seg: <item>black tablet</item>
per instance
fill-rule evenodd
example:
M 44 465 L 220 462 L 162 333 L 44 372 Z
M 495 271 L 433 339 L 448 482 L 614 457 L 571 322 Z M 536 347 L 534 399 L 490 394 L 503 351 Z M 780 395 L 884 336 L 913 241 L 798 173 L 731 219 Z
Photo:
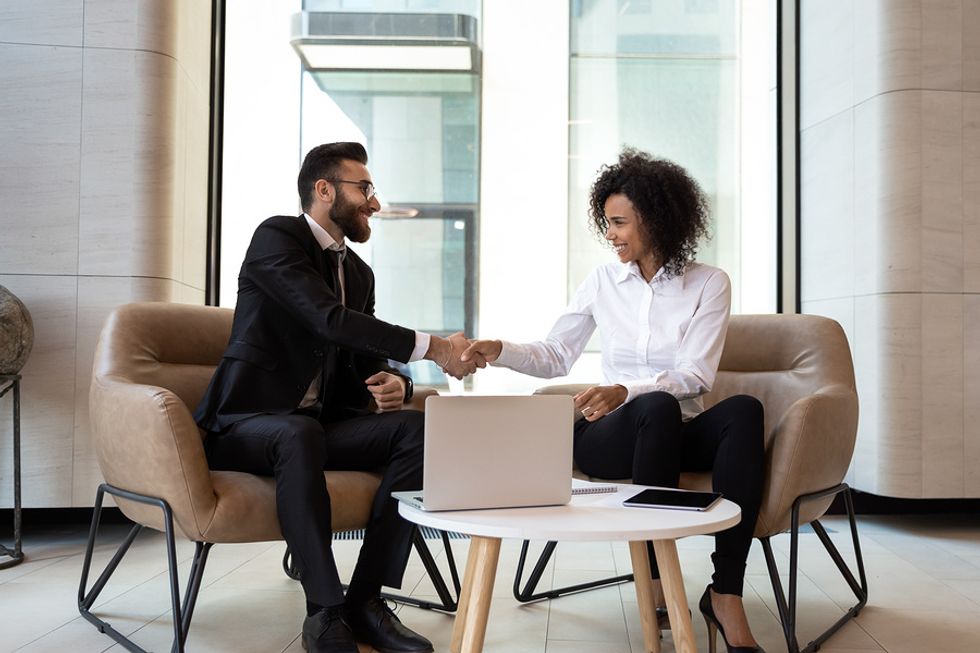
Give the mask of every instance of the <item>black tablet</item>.
M 702 511 L 707 510 L 722 497 L 722 493 L 660 488 L 648 488 L 623 501 L 623 506 L 658 508 Z

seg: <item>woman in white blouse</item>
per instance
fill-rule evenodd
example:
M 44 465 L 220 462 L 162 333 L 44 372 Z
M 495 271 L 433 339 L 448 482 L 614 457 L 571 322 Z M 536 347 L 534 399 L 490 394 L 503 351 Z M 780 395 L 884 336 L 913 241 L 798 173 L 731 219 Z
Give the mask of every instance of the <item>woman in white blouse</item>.
M 745 565 L 760 505 L 765 467 L 762 406 L 754 397 L 733 396 L 704 411 L 701 397 L 713 384 L 725 339 L 730 307 L 730 282 L 725 271 L 694 261 L 697 244 L 708 233 L 708 203 L 697 183 L 679 165 L 627 148 L 615 165 L 603 167 L 590 193 L 591 227 L 611 245 L 620 260 L 597 267 L 582 284 L 544 341 L 521 344 L 492 340 L 474 340 L 463 356 L 543 378 L 565 376 L 597 327 L 601 338 L 603 383 L 575 396 L 575 405 L 584 418 L 575 422 L 574 458 L 581 471 L 599 478 L 632 478 L 636 484 L 677 487 L 681 471 L 712 471 L 714 489 L 741 506 L 741 524 L 716 535 L 713 578 L 699 604 L 709 628 L 710 650 L 714 652 L 715 630 L 720 630 L 730 652 L 760 651 L 749 628 L 741 599 Z M 653 578 L 660 578 L 653 561 Z

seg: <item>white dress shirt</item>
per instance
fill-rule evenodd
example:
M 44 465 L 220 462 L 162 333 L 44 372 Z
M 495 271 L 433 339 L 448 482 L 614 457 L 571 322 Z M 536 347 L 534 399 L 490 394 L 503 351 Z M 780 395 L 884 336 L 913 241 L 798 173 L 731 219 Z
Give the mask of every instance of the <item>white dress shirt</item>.
M 546 378 L 566 375 L 581 354 L 595 329 L 599 329 L 601 341 L 603 384 L 618 384 L 627 388 L 626 404 L 639 395 L 655 391 L 667 391 L 679 400 L 684 420 L 688 420 L 703 411 L 702 394 L 709 391 L 713 385 L 725 339 L 730 311 L 731 291 L 729 278 L 722 269 L 698 263 L 691 263 L 682 275 L 667 279 L 662 267 L 648 284 L 642 276 L 636 263 L 613 262 L 596 268 L 580 286 L 544 341 L 521 344 L 504 342 L 500 356 L 493 364 L 510 368 L 526 374 Z

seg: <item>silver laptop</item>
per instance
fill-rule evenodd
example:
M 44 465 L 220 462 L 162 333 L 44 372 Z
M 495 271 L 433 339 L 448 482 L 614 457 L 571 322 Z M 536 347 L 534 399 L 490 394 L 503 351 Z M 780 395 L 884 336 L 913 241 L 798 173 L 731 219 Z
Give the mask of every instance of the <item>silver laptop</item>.
M 427 511 L 562 505 L 571 501 L 573 402 L 571 396 L 432 396 L 426 399 L 423 492 L 393 492 L 395 498 Z

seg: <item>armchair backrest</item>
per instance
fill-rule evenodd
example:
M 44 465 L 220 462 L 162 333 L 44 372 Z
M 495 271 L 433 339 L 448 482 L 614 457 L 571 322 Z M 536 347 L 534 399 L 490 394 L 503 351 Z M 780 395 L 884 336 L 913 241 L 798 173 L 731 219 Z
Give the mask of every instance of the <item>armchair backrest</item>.
M 120 306 L 110 315 L 103 329 L 96 352 L 90 394 L 90 413 L 94 443 L 103 476 L 108 483 L 134 492 L 163 498 L 171 505 L 178 528 L 190 539 L 202 539 L 215 510 L 216 499 L 202 444 L 202 434 L 190 415 L 200 400 L 225 349 L 230 331 L 233 313 L 230 309 L 167 303 L 142 303 Z M 118 499 L 119 507 L 131 520 L 162 529 L 163 519 L 159 508 Z
M 797 496 L 832 487 L 842 482 L 852 457 L 857 429 L 858 405 L 851 354 L 845 335 L 839 324 L 831 319 L 810 315 L 734 315 L 731 319 L 717 378 L 711 392 L 704 397 L 706 408 L 729 396 L 742 393 L 754 396 L 764 404 L 766 419 L 767 481 L 756 534 L 760 536 L 775 534 L 789 527 L 791 505 Z M 828 498 L 803 505 L 801 524 L 817 518 L 825 512 L 832 500 Z

